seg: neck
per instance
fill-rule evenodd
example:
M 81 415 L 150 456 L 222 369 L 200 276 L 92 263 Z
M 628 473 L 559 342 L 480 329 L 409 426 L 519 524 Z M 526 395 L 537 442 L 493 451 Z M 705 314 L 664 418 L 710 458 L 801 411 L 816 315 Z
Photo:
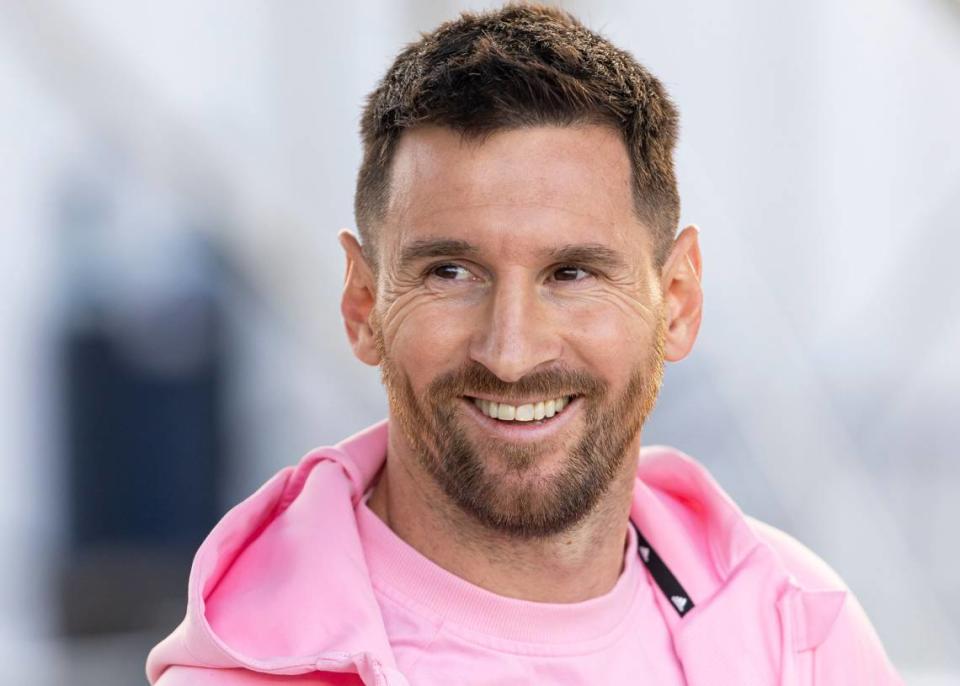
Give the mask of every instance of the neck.
M 368 502 L 369 507 L 404 541 L 433 562 L 470 583 L 502 596 L 540 602 L 564 603 L 579 602 L 605 594 L 613 588 L 621 572 L 640 440 L 637 435 L 618 474 L 595 508 L 571 529 L 543 538 L 523 539 L 487 528 L 459 509 L 423 471 L 399 432 L 390 432 L 387 461 Z

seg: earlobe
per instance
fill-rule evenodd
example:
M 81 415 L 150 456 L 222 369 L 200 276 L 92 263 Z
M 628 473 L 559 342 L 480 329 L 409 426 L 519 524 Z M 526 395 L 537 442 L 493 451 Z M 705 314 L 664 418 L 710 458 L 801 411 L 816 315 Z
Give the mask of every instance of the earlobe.
M 380 363 L 380 355 L 378 351 L 372 323 L 376 298 L 376 284 L 373 272 L 366 260 L 358 240 L 352 233 L 345 229 L 340 231 L 338 239 L 345 252 L 346 262 L 346 270 L 341 301 L 341 310 L 348 339 L 356 357 L 367 365 L 376 366 Z
M 701 281 L 702 267 L 697 228 L 691 225 L 685 228 L 677 238 L 662 271 L 661 282 L 666 318 L 665 359 L 671 361 L 678 361 L 684 358 L 692 348 L 698 333 L 702 316 L 702 296 Z

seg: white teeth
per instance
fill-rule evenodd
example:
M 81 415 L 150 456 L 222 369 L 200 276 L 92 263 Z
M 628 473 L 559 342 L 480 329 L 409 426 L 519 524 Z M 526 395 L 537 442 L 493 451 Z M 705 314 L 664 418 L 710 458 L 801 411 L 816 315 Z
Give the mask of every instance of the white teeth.
M 534 418 L 534 404 L 526 404 L 517 407 L 515 418 L 518 421 L 532 421 Z
M 474 398 L 473 402 L 486 416 L 503 421 L 519 421 L 523 422 L 536 421 L 552 417 L 564 409 L 570 402 L 570 397 L 562 397 L 518 406 Z

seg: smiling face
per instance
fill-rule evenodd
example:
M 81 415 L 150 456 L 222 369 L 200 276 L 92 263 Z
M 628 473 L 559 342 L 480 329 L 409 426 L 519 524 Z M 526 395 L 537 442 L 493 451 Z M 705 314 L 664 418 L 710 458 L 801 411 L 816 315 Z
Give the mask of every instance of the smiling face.
M 670 326 L 658 276 L 652 265 L 648 230 L 635 218 L 631 188 L 631 168 L 623 142 L 614 130 L 598 125 L 533 128 L 499 131 L 481 142 L 465 141 L 449 128 L 427 127 L 405 132 L 399 144 L 392 173 L 391 202 L 379 235 L 379 268 L 368 316 L 369 342 L 351 332 L 358 356 L 380 366 L 388 394 L 397 455 L 408 472 L 433 480 L 450 501 L 488 527 L 519 536 L 542 536 L 568 529 L 591 511 L 624 467 L 626 456 L 638 446 L 640 429 L 656 398 L 662 376 L 665 342 Z M 364 309 L 345 295 L 344 315 Z

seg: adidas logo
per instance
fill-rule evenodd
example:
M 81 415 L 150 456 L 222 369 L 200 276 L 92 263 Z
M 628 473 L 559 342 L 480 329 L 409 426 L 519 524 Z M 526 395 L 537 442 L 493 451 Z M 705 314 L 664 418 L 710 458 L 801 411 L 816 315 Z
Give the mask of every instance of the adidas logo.
M 642 558 L 645 563 L 649 561 L 650 553 L 650 548 L 643 546 L 639 546 L 639 550 Z
M 676 607 L 679 612 L 683 613 L 686 606 L 689 600 L 685 597 L 677 595 L 670 596 L 671 601 Z

